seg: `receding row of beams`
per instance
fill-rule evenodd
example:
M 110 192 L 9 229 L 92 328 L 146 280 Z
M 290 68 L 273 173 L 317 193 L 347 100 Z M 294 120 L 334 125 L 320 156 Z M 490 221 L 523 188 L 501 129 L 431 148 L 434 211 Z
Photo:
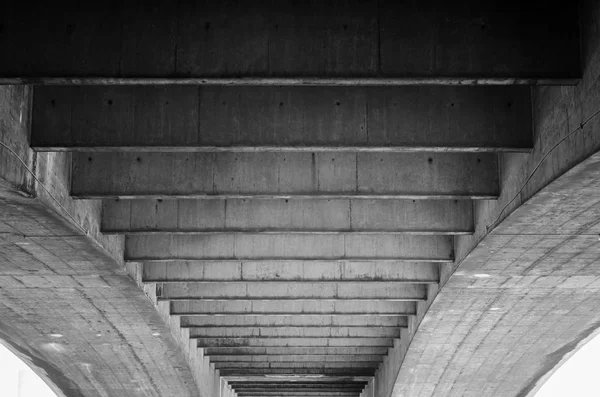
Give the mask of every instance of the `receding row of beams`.
M 32 132 L 32 146 L 38 150 L 91 150 L 244 151 L 446 151 L 529 151 L 533 144 L 529 87 L 505 86 L 469 86 L 459 87 L 437 86 L 393 87 L 280 87 L 108 86 L 40 87 L 35 87 Z
M 268 315 L 279 315 L 283 316 L 292 315 L 301 317 L 317 315 L 342 316 L 407 316 L 416 314 L 416 301 L 389 301 L 376 299 L 356 301 L 346 300 L 300 299 L 289 300 L 227 299 L 213 299 L 211 300 L 179 300 L 170 302 L 170 314 L 176 315 L 224 316 L 233 315 L 245 316 Z
M 142 281 L 147 282 L 167 283 L 172 282 L 214 281 L 230 282 L 235 281 L 285 281 L 304 282 L 327 281 L 379 281 L 415 283 L 437 283 L 439 279 L 439 264 L 426 262 L 386 261 L 329 261 L 325 260 L 305 261 L 290 260 L 268 261 L 224 261 L 174 260 L 172 261 L 151 261 L 143 262 L 142 271 Z
M 473 229 L 472 203 L 468 200 L 413 200 L 409 199 L 387 200 L 341 199 L 265 199 L 259 200 L 241 199 L 208 200 L 196 199 L 137 199 L 133 200 L 103 200 L 102 223 L 102 233 L 146 234 L 151 233 L 332 233 L 350 232 L 373 233 L 458 234 L 472 233 Z
M 125 245 L 125 259 L 131 261 L 160 260 L 182 260 L 229 261 L 239 260 L 270 261 L 290 260 L 301 261 L 329 261 L 333 260 L 348 261 L 386 261 L 453 262 L 453 236 L 425 235 L 365 235 L 357 234 L 323 235 L 218 234 L 214 235 L 142 235 L 126 236 Z
M 309 153 L 162 153 L 150 152 L 128 153 L 74 153 L 71 195 L 76 198 L 195 198 L 225 199 L 230 198 L 370 198 L 460 198 L 489 199 L 498 197 L 499 191 L 496 154 L 490 153 Z
M 409 284 L 384 281 L 380 282 L 319 282 L 307 283 L 275 281 L 271 282 L 185 282 L 156 284 L 156 294 L 158 298 L 171 300 L 238 299 L 276 300 L 280 301 L 300 299 L 329 299 L 352 300 L 383 300 L 418 301 L 426 299 L 427 293 L 426 285 L 420 284 Z

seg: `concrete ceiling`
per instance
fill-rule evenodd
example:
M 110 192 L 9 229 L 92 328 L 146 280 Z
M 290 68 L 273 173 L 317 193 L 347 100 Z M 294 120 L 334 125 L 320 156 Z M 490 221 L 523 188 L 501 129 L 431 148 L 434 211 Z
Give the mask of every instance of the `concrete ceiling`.
M 43 20 L 27 33 L 17 22 L 24 16 L 18 8 L 8 10 L 0 48 L 31 47 L 0 66 L 1 81 L 17 83 L 40 82 L 33 90 L 30 144 L 40 158 L 40 173 L 52 173 L 53 155 L 68 164 L 62 180 L 73 203 L 93 201 L 101 207 L 97 232 L 124 243 L 120 257 L 159 311 L 186 356 L 201 389 L 204 381 L 196 362 L 206 360 L 235 396 L 387 396 L 392 392 L 403 358 L 423 316 L 456 262 L 464 258 L 466 245 L 458 240 L 481 237 L 479 211 L 507 194 L 505 156 L 527 156 L 534 148 L 536 122 L 530 84 L 577 84 L 579 75 L 577 8 L 557 10 L 508 4 L 483 6 L 471 1 L 453 8 L 434 0 L 415 7 L 384 2 L 318 2 L 305 9 L 296 4 L 249 7 L 245 2 L 185 9 L 163 5 L 138 9 L 101 7 L 93 17 L 84 9 L 65 14 L 51 30 Z

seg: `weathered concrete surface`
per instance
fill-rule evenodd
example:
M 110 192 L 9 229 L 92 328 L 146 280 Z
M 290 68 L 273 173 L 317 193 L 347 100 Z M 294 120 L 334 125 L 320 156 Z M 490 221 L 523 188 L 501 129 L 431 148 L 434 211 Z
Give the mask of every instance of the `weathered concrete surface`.
M 531 103 L 528 87 L 510 86 L 475 86 L 453 87 L 446 86 L 321 88 L 309 87 L 271 87 L 123 86 L 115 87 L 93 86 L 37 86 L 35 90 L 32 132 L 32 146 L 38 150 L 93 150 L 252 151 L 338 151 L 350 149 L 364 151 L 407 151 L 423 149 L 434 151 L 489 151 L 494 150 L 529 151 L 532 147 L 531 118 Z
M 245 76 L 289 76 L 358 77 L 371 76 L 493 78 L 524 78 L 533 83 L 539 78 L 579 78 L 577 19 L 577 4 L 550 5 L 546 2 L 492 1 L 449 2 L 432 0 L 409 4 L 387 1 L 336 0 L 306 4 L 290 1 L 225 3 L 218 1 L 207 1 L 191 6 L 186 3 L 156 2 L 151 6 L 88 4 L 67 7 L 59 2 L 38 7 L 34 15 L 27 4 L 7 4 L 1 11 L 3 30 L 0 40 L 0 53 L 11 54 L 0 65 L 0 75 L 42 81 L 44 77 L 194 77 Z
M 527 396 L 542 376 L 549 371 L 581 340 L 600 327 L 600 261 L 600 240 L 599 236 L 600 212 L 600 156 L 596 154 L 539 193 L 512 214 L 471 252 L 448 281 L 426 315 L 410 347 L 394 389 L 394 396 L 424 396 L 441 394 L 453 396 Z
M 80 198 L 184 198 L 189 197 L 212 198 L 375 198 L 496 198 L 499 193 L 496 155 L 492 153 L 260 153 L 168 153 L 147 152 L 103 153 L 73 153 L 73 171 L 71 195 Z
M 48 209 L 36 199 L 22 197 L 3 181 L 0 211 L 0 337 L 30 363 L 36 372 L 68 396 L 198 396 L 196 386 L 185 360 L 153 306 L 135 286 L 124 270 L 98 248 L 91 245 L 86 236 Z M 157 355 L 162 357 L 161 361 L 156 360 Z
M 198 233 L 213 234 L 225 232 L 252 233 L 329 233 L 352 232 L 388 234 L 397 233 L 432 234 L 465 234 L 473 231 L 472 203 L 468 200 L 356 200 L 298 199 L 258 200 L 237 199 L 229 200 L 198 200 L 190 199 L 154 200 L 135 199 L 131 200 L 103 200 L 102 217 L 102 231 L 107 234 L 118 233 Z
M 152 304 L 135 286 L 122 266 L 123 238 L 118 236 L 104 236 L 99 233 L 101 203 L 97 201 L 71 200 L 68 194 L 70 179 L 70 153 L 35 153 L 28 148 L 30 88 L 6 86 L 0 89 L 1 130 L 2 142 L 10 147 L 23 163 L 5 148 L 0 149 L 2 186 L 1 227 L 1 247 L 2 339 L 28 361 L 40 375 L 68 396 L 133 396 L 198 395 L 197 383 L 203 386 L 202 396 L 213 396 L 214 371 L 208 367 L 195 369 L 194 374 Z M 24 167 L 29 168 L 41 183 L 37 183 Z M 164 357 L 164 361 L 156 361 L 156 356 Z
M 453 262 L 453 238 L 449 236 L 407 235 L 385 235 L 381 236 L 368 234 L 314 235 L 228 234 L 206 235 L 153 235 L 126 236 L 125 259 L 129 261 L 160 260 L 263 260 L 360 260 L 396 260 L 430 262 Z
M 584 77 L 576 87 L 546 87 L 533 89 L 535 148 L 531 155 L 503 154 L 499 156 L 501 194 L 497 202 L 477 202 L 474 207 L 476 227 L 474 236 L 460 236 L 456 238 L 457 264 L 464 261 L 465 273 L 451 276 L 454 266 L 442 267 L 441 285 L 451 278 L 435 301 L 432 312 L 425 315 L 423 324 L 409 348 L 410 331 L 415 331 L 420 319 L 436 295 L 437 287 L 429 287 L 429 301 L 419 305 L 417 321 L 409 323 L 409 334 L 390 353 L 373 382 L 377 396 L 429 396 L 441 393 L 450 396 L 524 396 L 535 387 L 536 382 L 559 361 L 561 357 L 598 326 L 596 298 L 598 294 L 594 288 L 598 235 L 584 235 L 595 230 L 598 191 L 597 182 L 597 156 L 551 185 L 537 198 L 534 194 L 572 167 L 600 149 L 600 120 L 597 116 L 571 135 L 600 108 L 600 4 L 593 1 L 582 2 L 582 13 Z M 506 220 L 495 233 L 486 238 L 487 233 L 516 208 L 534 195 L 532 201 Z M 500 234 L 527 234 L 528 230 L 538 236 L 519 237 Z M 481 245 L 469 256 L 472 249 L 483 239 L 487 246 Z M 581 275 L 581 262 L 590 264 Z M 579 222 L 580 226 L 570 230 L 568 226 Z M 473 288 L 458 289 L 452 285 Z M 484 254 L 490 248 L 496 252 Z

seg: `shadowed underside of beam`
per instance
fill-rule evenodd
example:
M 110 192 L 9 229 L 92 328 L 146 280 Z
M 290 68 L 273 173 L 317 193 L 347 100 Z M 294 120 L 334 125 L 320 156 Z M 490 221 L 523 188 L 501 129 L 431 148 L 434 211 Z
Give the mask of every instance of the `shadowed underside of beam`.
M 294 152 L 441 151 L 529 151 L 532 147 L 530 90 L 526 87 L 472 87 L 324 88 L 302 87 L 291 88 L 271 87 L 130 87 L 40 87 L 35 88 L 32 146 L 38 150 L 136 151 L 263 152 L 289 151 Z
M 171 197 L 232 198 L 327 198 L 496 198 L 499 192 L 496 155 L 488 153 L 340 153 L 333 154 L 313 153 L 74 153 L 73 158 L 73 177 L 71 189 L 72 196 L 80 198 L 123 198 L 146 197 L 167 198 Z
M 307 4 L 290 1 L 236 2 L 207 1 L 195 3 L 154 2 L 152 6 L 93 4 L 83 3 L 73 7 L 62 4 L 40 5 L 33 14 L 27 4 L 4 5 L 0 13 L 3 30 L 0 47 L 3 53 L 12 54 L 0 67 L 0 76 L 29 78 L 34 82 L 43 82 L 42 77 L 60 76 L 141 77 L 298 76 L 348 76 L 453 77 L 569 79 L 579 77 L 577 6 L 551 6 L 547 2 L 535 1 L 525 4 L 516 1 L 490 2 L 467 1 L 457 4 L 434 0 L 411 3 L 379 1 L 338 0 Z
M 236 233 L 334 233 L 354 232 L 379 234 L 400 233 L 429 234 L 463 234 L 473 232 L 472 203 L 468 200 L 350 200 L 346 199 L 328 200 L 324 199 L 302 200 L 287 199 L 271 200 L 197 200 L 191 199 L 151 200 L 137 199 L 133 200 L 103 200 L 102 227 L 104 233 L 125 233 L 129 234 L 144 233 L 195 233 L 199 234 Z

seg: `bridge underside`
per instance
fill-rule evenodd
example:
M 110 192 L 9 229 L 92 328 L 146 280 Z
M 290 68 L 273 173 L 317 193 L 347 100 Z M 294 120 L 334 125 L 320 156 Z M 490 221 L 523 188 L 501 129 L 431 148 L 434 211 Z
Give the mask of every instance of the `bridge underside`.
M 139 8 L 98 6 L 93 15 L 86 9 L 73 8 L 51 23 L 42 18 L 30 26 L 28 10 L 13 6 L 3 14 L 0 50 L 14 52 L 11 61 L 0 64 L 0 82 L 34 85 L 31 99 L 13 100 L 21 87 L 6 88 L 2 142 L 19 146 L 15 153 L 0 148 L 4 179 L 24 192 L 38 196 L 5 205 L 30 200 L 59 212 L 70 224 L 67 246 L 36 239 L 39 225 L 7 232 L 0 287 L 16 315 L 1 315 L 7 322 L 48 324 L 63 300 L 77 301 L 90 294 L 76 277 L 99 277 L 106 285 L 93 305 L 105 316 L 108 299 L 131 329 L 117 331 L 120 341 L 96 341 L 97 334 L 74 325 L 83 346 L 96 352 L 82 361 L 79 372 L 60 370 L 74 355 L 53 341 L 42 356 L 81 389 L 80 395 L 145 395 L 195 395 L 194 380 L 202 397 L 339 396 L 382 397 L 412 395 L 522 395 L 522 385 L 507 378 L 487 389 L 476 381 L 451 387 L 461 371 L 480 362 L 445 356 L 445 349 L 487 320 L 474 315 L 493 301 L 485 287 L 500 292 L 515 282 L 521 294 L 509 295 L 521 303 L 491 311 L 496 317 L 517 308 L 538 290 L 535 280 L 571 290 L 580 284 L 571 277 L 594 276 L 592 262 L 583 265 L 591 274 L 542 272 L 534 258 L 524 271 L 517 260 L 509 263 L 509 244 L 517 244 L 520 257 L 573 239 L 502 236 L 538 233 L 525 228 L 491 231 L 524 200 L 599 148 L 598 121 L 586 122 L 585 136 L 576 135 L 555 154 L 553 145 L 592 114 L 591 104 L 598 104 L 597 75 L 597 7 L 592 1 L 581 7 L 590 18 L 582 31 L 584 74 L 581 83 L 578 7 L 553 8 L 545 4 L 496 4 L 429 2 L 408 7 L 391 2 L 333 1 L 303 6 L 278 2 L 266 6 L 240 2 L 208 2 L 193 8 L 163 4 Z M 33 258 L 14 261 L 11 252 L 25 249 L 32 239 L 35 250 L 53 253 L 34 277 L 25 265 Z M 123 344 L 139 345 L 133 338 L 159 319 L 147 357 L 129 357 Z M 563 93 L 578 112 L 565 125 L 556 122 L 556 108 L 563 104 L 547 90 Z M 107 367 L 115 354 L 123 371 L 111 367 L 114 376 L 99 377 L 85 363 Z M 478 350 L 487 357 L 509 337 L 490 335 L 489 348 Z M 82 305 L 78 312 L 85 324 L 111 322 L 110 318 L 97 319 Z M 96 242 L 95 259 L 68 250 Z M 137 318 L 124 305 L 140 301 L 150 310 Z M 558 288 L 547 293 L 576 305 L 582 301 Z M 143 371 L 149 383 L 131 387 L 127 379 Z M 567 250 L 587 249 L 598 240 L 588 236 Z M 584 187 L 574 184 L 562 189 L 563 205 L 568 205 L 569 190 Z M 67 335 L 56 320 L 47 335 Z M 32 169 L 36 179 L 23 171 L 14 154 Z M 54 311 L 36 303 L 42 298 Z M 527 362 L 514 359 L 515 369 Z M 40 336 L 23 334 L 22 341 Z

